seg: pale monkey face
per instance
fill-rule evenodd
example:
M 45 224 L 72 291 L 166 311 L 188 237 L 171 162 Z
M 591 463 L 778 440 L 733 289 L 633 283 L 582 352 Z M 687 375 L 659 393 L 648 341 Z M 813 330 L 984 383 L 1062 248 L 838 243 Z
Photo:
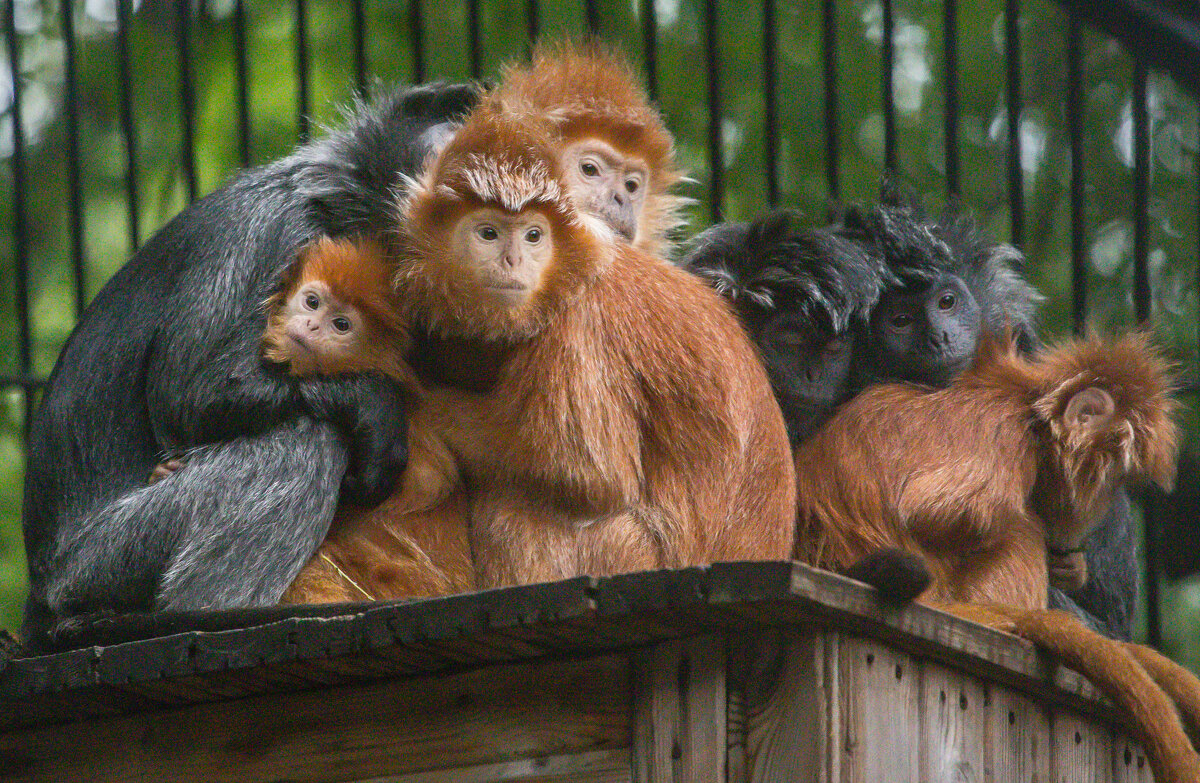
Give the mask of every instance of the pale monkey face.
M 584 139 L 566 145 L 561 153 L 561 163 L 564 174 L 564 181 L 572 198 L 579 209 L 600 218 L 616 232 L 632 243 L 636 238 L 644 203 L 649 174 L 646 166 L 641 160 L 623 154 L 608 144 L 598 139 Z
M 467 213 L 455 225 L 452 236 L 454 254 L 475 276 L 483 290 L 497 305 L 515 307 L 527 301 L 537 288 L 552 260 L 554 251 L 550 222 L 539 210 L 527 210 L 514 214 L 486 206 Z
M 335 296 L 323 281 L 309 281 L 302 285 L 286 302 L 286 321 L 284 329 L 286 339 L 286 351 L 292 355 L 293 362 L 313 361 L 320 358 L 332 358 L 358 355 L 362 351 L 364 326 L 360 312 Z

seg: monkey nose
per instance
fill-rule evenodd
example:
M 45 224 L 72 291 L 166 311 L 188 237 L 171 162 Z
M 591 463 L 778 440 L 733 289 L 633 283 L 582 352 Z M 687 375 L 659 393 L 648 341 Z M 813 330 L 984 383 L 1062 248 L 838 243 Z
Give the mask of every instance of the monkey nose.
M 625 204 L 625 199 L 623 195 L 618 191 L 614 191 L 613 195 L 613 199 L 617 205 L 623 207 Z
M 515 255 L 506 253 L 502 257 L 502 261 L 503 265 L 509 268 L 512 268 L 516 266 L 516 259 Z

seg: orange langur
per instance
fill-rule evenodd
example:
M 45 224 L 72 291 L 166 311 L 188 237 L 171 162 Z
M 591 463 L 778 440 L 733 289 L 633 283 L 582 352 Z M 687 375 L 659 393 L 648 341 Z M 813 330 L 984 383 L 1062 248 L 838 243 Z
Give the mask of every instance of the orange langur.
M 445 364 L 472 367 L 482 358 L 493 367 L 485 384 L 431 389 L 412 420 L 438 433 L 458 460 L 469 494 L 470 529 L 479 588 L 731 559 L 784 559 L 790 551 L 795 502 L 791 460 L 782 418 L 754 350 L 721 298 L 691 276 L 615 238 L 602 222 L 578 210 L 564 190 L 554 131 L 527 115 L 512 115 L 495 103 L 484 103 L 408 192 L 400 217 L 409 247 L 401 252 L 395 287 L 406 319 L 434 335 L 454 340 L 460 355 L 445 356 Z
M 922 601 L 960 616 L 1025 637 L 1055 653 L 1106 691 L 1130 718 L 1160 781 L 1200 781 L 1200 761 L 1184 732 L 1171 698 L 1194 720 L 1200 720 L 1200 681 L 1149 649 L 1108 639 L 1087 628 L 1075 616 L 1046 609 L 1048 582 L 1047 549 L 1072 553 L 1104 515 L 1115 492 L 1128 481 L 1150 479 L 1168 488 L 1174 479 L 1178 436 L 1169 367 L 1142 333 L 1109 342 L 1093 338 L 1063 342 L 1030 360 L 1018 354 L 1010 339 L 986 338 L 971 369 L 944 390 L 895 383 L 871 387 L 849 402 L 796 452 L 798 512 L 797 558 L 838 571 L 881 549 L 895 547 L 921 556 L 933 580 Z M 1057 578 L 1082 583 L 1087 577 L 1083 558 L 1057 558 Z
M 320 239 L 303 251 L 289 282 L 268 302 L 269 318 L 263 340 L 265 359 L 288 366 L 291 374 L 302 375 L 373 371 L 388 375 L 420 398 L 419 384 L 403 358 L 411 342 L 407 328 L 398 315 L 392 281 L 395 269 L 376 242 Z M 408 438 L 409 462 L 399 491 L 378 509 L 340 508 L 326 540 L 283 597 L 285 603 L 343 600 L 448 592 L 472 571 L 462 524 L 393 526 L 387 521 L 404 513 L 403 503 L 430 505 L 446 496 L 459 480 L 453 457 L 429 430 L 410 424 Z
M 623 59 L 594 42 L 586 44 L 560 43 L 536 47 L 530 65 L 509 65 L 502 70 L 500 83 L 485 100 L 501 104 L 490 111 L 525 112 L 550 123 L 565 187 L 579 209 L 602 219 L 621 237 L 654 256 L 667 251 L 670 232 L 682 224 L 680 210 L 687 200 L 670 192 L 683 178 L 674 158 L 674 140 L 658 112 L 651 105 L 634 72 Z
M 1020 356 L 1008 339 L 987 338 L 972 368 L 944 390 L 896 383 L 870 387 L 844 406 L 825 427 L 795 451 L 798 482 L 797 557 L 814 565 L 842 569 L 879 548 L 896 547 L 922 555 L 934 581 L 926 597 L 940 601 L 991 601 L 1022 608 L 1045 608 L 1047 597 L 1046 550 L 1074 551 L 1107 510 L 1115 491 L 1127 481 L 1150 479 L 1166 487 L 1173 481 L 1178 438 L 1168 367 L 1142 333 L 1107 342 L 1095 338 L 1067 341 L 1030 359 Z

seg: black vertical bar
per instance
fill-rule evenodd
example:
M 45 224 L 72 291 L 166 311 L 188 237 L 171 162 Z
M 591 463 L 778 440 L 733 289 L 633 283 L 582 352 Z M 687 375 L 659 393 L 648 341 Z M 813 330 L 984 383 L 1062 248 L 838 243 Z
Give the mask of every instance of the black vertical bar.
M 128 33 L 131 20 L 129 0 L 117 0 L 118 29 L 117 34 L 120 105 L 119 109 L 125 141 L 127 207 L 129 240 L 131 252 L 140 245 L 139 219 L 139 204 L 137 188 L 136 153 L 136 131 L 133 120 L 132 99 L 132 80 Z
M 586 32 L 588 36 L 597 36 L 600 32 L 601 23 L 597 0 L 585 0 L 584 5 Z
M 1150 170 L 1150 131 L 1147 104 L 1147 70 L 1143 60 L 1135 60 L 1133 78 L 1132 110 L 1134 186 L 1134 236 L 1133 240 L 1134 264 L 1134 288 L 1133 295 L 1138 323 L 1148 324 L 1152 311 L 1152 294 L 1149 283 L 1148 264 L 1149 227 L 1148 222 L 1148 205 Z M 1147 643 L 1153 647 L 1161 647 L 1161 619 L 1159 577 L 1162 563 L 1160 533 L 1156 493 L 1146 491 L 1142 496 L 1145 541 L 1146 545 L 1145 568 L 1147 619 Z
M 478 79 L 482 71 L 482 54 L 481 31 L 479 0 L 467 0 L 468 31 L 469 39 L 470 74 L 473 79 Z
M 1078 336 L 1083 334 L 1086 321 L 1087 302 L 1086 297 L 1087 288 L 1086 283 L 1087 272 L 1085 260 L 1086 240 L 1084 227 L 1085 215 L 1085 167 L 1083 154 L 1084 126 L 1083 83 L 1080 21 L 1072 10 L 1069 14 L 1068 39 L 1068 74 L 1067 111 L 1071 166 L 1071 244 L 1073 307 L 1073 332 Z
M 190 29 L 190 0 L 176 0 L 176 28 L 179 63 L 179 93 L 182 117 L 181 155 L 185 180 L 189 201 L 194 201 L 197 197 L 198 188 L 195 161 L 195 131 L 193 86 L 191 78 Z
M 63 37 L 65 52 L 65 78 L 68 150 L 67 154 L 70 226 L 76 319 L 80 316 L 86 303 L 86 275 L 84 253 L 84 219 L 82 199 L 82 181 L 79 136 L 79 118 L 76 55 L 76 46 L 72 0 L 62 0 L 61 10 Z
M 717 22 L 717 0 L 705 0 L 704 7 L 705 29 L 705 55 L 707 67 L 707 92 L 709 111 L 708 153 L 710 170 L 710 211 L 712 222 L 717 223 L 722 221 L 724 188 L 723 161 L 721 138 L 720 63 L 718 51 Z
M 776 58 L 777 42 L 775 26 L 775 0 L 764 0 L 763 17 L 763 63 L 765 104 L 764 108 L 765 158 L 765 168 L 768 205 L 773 208 L 778 204 L 779 194 L 777 163 L 777 87 Z
M 642 12 L 643 56 L 646 73 L 648 94 L 653 101 L 657 98 L 657 18 L 655 0 L 642 0 L 641 6 Z
M 413 83 L 422 83 L 425 79 L 425 63 L 423 25 L 423 17 L 421 5 L 421 0 L 410 0 L 409 11 L 409 23 L 411 34 L 411 41 L 413 57 Z
M 307 0 L 295 0 L 296 59 L 297 77 L 297 92 L 298 136 L 303 141 L 308 140 L 310 134 L 309 111 L 310 102 L 309 87 L 309 66 L 308 45 L 306 32 L 307 28 Z
M 528 39 L 531 44 L 536 43 L 540 35 L 540 25 L 538 0 L 527 0 L 526 7 L 526 15 Z
M 1021 79 L 1020 62 L 1019 0 L 1006 0 L 1005 27 L 1006 57 L 1006 98 L 1008 134 L 1008 155 L 1007 159 L 1011 229 L 1011 240 L 1014 245 L 1022 246 L 1024 238 L 1024 190 L 1021 166 L 1020 119 L 1021 109 L 1020 83 Z
M 247 167 L 250 162 L 249 75 L 244 0 L 236 0 L 234 8 L 234 31 L 236 68 L 239 140 L 239 159 L 242 167 Z
M 4 20 L 8 59 L 12 77 L 12 101 L 10 119 L 12 126 L 13 149 L 10 163 L 13 181 L 13 245 L 15 265 L 15 300 L 18 323 L 18 357 L 23 378 L 30 379 L 32 366 L 31 351 L 31 330 L 28 291 L 29 287 L 28 244 L 26 217 L 26 182 L 24 156 L 25 150 L 21 98 L 20 62 L 14 3 L 10 1 L 6 4 L 8 11 Z M 24 410 L 24 436 L 28 439 L 30 421 L 32 416 L 32 391 L 30 385 L 23 388 Z
M 894 18 L 892 0 L 883 0 L 882 7 L 883 12 L 882 69 L 882 96 L 884 127 L 884 164 L 886 169 L 893 171 L 896 167 L 896 137 L 894 91 Z
M 352 16 L 353 38 L 355 57 L 355 83 L 357 91 L 360 96 L 365 96 L 367 91 L 367 70 L 366 31 L 365 0 L 352 0 Z
M 960 194 L 959 154 L 959 110 L 957 0 L 944 0 L 943 41 L 944 50 L 945 82 L 944 153 L 947 193 L 951 198 Z
M 823 54 L 825 155 L 825 166 L 828 196 L 832 205 L 840 200 L 838 132 L 837 77 L 837 29 L 835 0 L 823 0 L 823 32 L 822 36 Z

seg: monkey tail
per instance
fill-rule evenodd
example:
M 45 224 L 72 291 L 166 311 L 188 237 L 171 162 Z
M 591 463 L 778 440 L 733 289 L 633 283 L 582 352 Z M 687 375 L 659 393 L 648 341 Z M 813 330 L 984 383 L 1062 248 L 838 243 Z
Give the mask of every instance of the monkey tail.
M 1109 639 L 1084 626 L 1075 616 L 1058 610 L 1017 608 L 997 605 L 950 604 L 937 607 L 951 613 L 1025 638 L 1059 657 L 1066 666 L 1083 674 L 1112 699 L 1131 723 L 1131 728 L 1145 749 L 1156 780 L 1160 783 L 1184 783 L 1200 781 L 1200 760 L 1184 729 L 1173 698 L 1188 710 L 1194 709 L 1200 699 L 1200 682 L 1149 649 Z
M 874 587 L 881 603 L 906 604 L 913 601 L 928 588 L 931 582 L 931 576 L 923 560 L 917 555 L 895 548 L 884 548 L 868 555 L 842 571 L 844 575 Z
M 1175 702 L 1181 713 L 1194 741 L 1200 736 L 1200 679 L 1189 670 L 1148 647 L 1133 643 L 1125 642 L 1125 649 L 1146 671 L 1149 675 Z

